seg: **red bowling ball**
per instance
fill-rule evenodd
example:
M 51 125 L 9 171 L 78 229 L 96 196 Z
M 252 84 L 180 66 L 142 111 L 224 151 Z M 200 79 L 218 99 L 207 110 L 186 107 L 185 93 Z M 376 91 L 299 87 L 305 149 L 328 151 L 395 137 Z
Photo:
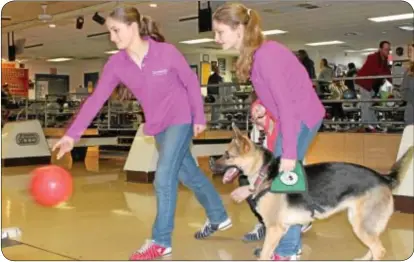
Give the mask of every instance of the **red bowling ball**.
M 53 165 L 43 166 L 32 171 L 32 175 L 30 191 L 32 196 L 37 203 L 43 206 L 47 206 L 48 207 L 57 205 L 68 200 L 72 194 L 73 186 L 72 176 L 68 171 L 61 167 Z

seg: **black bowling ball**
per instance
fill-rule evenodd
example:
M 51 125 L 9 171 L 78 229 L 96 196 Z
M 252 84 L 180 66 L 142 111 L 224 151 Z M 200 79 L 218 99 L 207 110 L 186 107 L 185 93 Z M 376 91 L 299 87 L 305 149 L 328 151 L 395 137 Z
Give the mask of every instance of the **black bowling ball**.
M 210 95 L 207 95 L 204 100 L 205 100 L 205 103 L 215 103 L 216 100 L 214 96 Z

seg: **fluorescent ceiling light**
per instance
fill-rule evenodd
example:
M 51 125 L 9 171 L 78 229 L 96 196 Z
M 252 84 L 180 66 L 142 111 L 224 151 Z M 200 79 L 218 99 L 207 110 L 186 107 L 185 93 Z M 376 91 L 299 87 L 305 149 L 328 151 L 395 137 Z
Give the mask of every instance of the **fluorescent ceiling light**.
M 364 48 L 366 49 L 354 50 L 345 50 L 345 52 L 352 53 L 362 53 L 369 52 L 373 52 L 378 50 L 378 48 Z
M 374 52 L 364 52 L 360 54 L 363 56 L 367 56 L 373 53 Z
M 287 33 L 287 31 L 279 30 L 280 29 L 277 29 L 273 30 L 268 30 L 261 32 L 265 35 L 274 35 L 283 34 Z
M 195 44 L 206 43 L 210 42 L 214 42 L 214 39 L 208 38 L 204 38 L 200 39 L 194 39 L 190 40 L 182 41 L 179 43 L 186 44 L 190 44 L 188 45 Z M 269 30 L 263 31 L 263 34 L 266 35 L 272 35 L 283 34 L 287 33 L 287 31 L 279 30 L 280 29 L 275 29 L 273 30 Z
M 414 31 L 414 26 L 399 26 L 400 29 L 407 31 Z
M 413 19 L 414 17 L 414 13 L 405 13 L 407 14 L 392 15 L 388 16 L 376 17 L 368 18 L 368 20 L 375 22 L 384 22 L 395 21 L 402 20 Z
M 73 60 L 73 58 L 72 58 L 60 57 L 62 58 L 57 58 L 47 59 L 48 62 L 63 62 Z
M 110 50 L 112 51 L 107 51 L 104 53 L 109 54 L 115 54 L 119 52 L 119 50 Z
M 310 46 L 323 46 L 330 45 L 343 44 L 344 42 L 336 40 L 332 41 L 318 42 L 312 43 L 308 43 L 305 45 Z
M 213 39 L 207 38 L 203 38 L 201 39 L 197 39 L 182 41 L 179 43 L 186 44 L 196 44 L 203 43 L 212 42 L 215 40 Z
M 376 51 L 379 49 L 377 48 L 367 48 L 362 50 L 363 51 L 368 51 L 366 52 L 372 51 Z
M 157 6 L 157 4 L 156 3 L 152 3 L 148 5 L 151 7 L 154 8 L 158 7 Z

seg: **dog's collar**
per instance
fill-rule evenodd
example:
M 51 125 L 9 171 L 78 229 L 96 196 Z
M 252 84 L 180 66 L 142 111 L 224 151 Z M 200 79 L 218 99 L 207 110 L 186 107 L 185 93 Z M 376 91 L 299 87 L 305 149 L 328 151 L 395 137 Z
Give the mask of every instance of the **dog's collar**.
M 254 187 L 255 189 L 261 186 L 261 185 L 267 177 L 268 171 L 270 164 L 271 163 L 269 163 L 265 165 L 260 169 L 258 177 L 255 182 L 254 185 Z
M 253 184 L 249 189 L 252 194 L 253 199 L 256 198 L 257 194 L 257 192 L 261 187 L 266 179 L 267 179 L 269 166 L 270 166 L 270 162 L 261 167 L 263 168 L 261 168 L 259 171 L 259 172 L 258 176 Z

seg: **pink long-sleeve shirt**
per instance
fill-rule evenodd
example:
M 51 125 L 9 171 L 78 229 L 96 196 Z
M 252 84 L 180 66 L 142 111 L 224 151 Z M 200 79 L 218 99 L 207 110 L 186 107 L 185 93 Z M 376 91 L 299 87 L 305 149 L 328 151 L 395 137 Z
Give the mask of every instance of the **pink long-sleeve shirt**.
M 322 120 L 325 114 L 325 110 L 313 87 L 312 83 L 306 70 L 290 49 L 274 41 L 266 41 L 257 49 L 254 55 L 251 76 L 251 80 L 258 97 L 266 108 L 276 120 L 279 131 L 282 137 L 282 157 L 289 159 L 297 159 L 297 143 L 301 125 L 302 122 L 309 128 L 313 128 L 318 122 Z
M 205 124 L 206 122 L 200 84 L 197 76 L 192 70 L 182 54 L 172 45 L 167 43 L 160 43 L 148 38 L 149 44 L 149 50 L 143 60 L 141 68 L 132 60 L 124 49 L 110 57 L 105 65 L 93 94 L 89 96 L 81 108 L 75 119 L 67 131 L 66 135 L 78 140 L 119 83 L 124 83 L 142 105 L 146 120 L 144 131 L 147 135 L 156 135 L 172 125 L 193 123 L 194 124 Z

